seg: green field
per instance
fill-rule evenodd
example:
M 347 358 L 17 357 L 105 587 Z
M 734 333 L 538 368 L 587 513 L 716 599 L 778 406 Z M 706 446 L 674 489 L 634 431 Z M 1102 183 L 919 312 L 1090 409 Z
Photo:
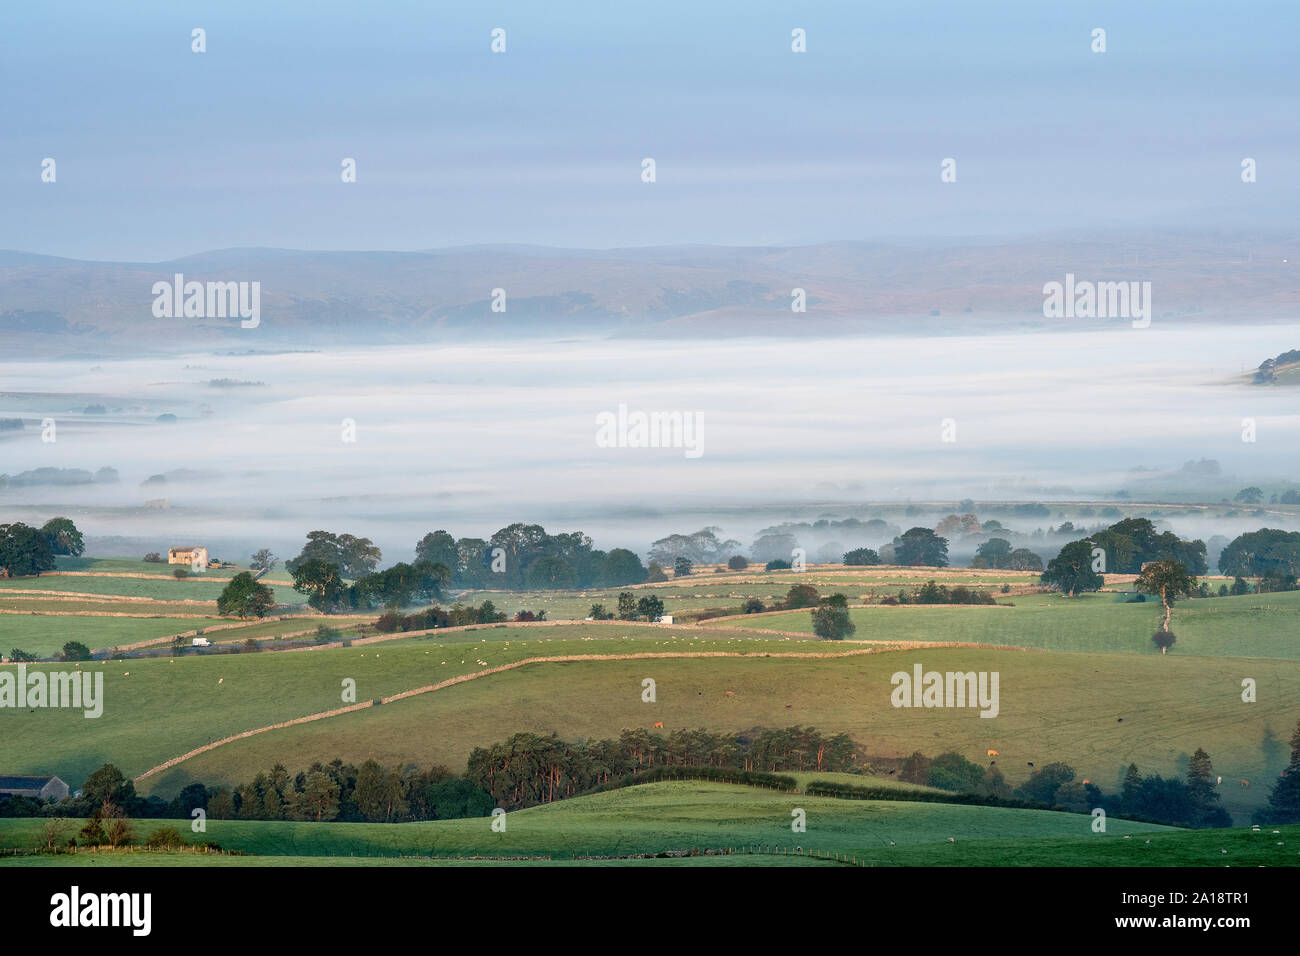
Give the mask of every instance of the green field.
M 550 619 L 581 620 L 588 615 L 593 604 L 603 604 L 607 610 L 616 610 L 620 592 L 629 590 L 639 597 L 651 592 L 663 600 L 668 614 L 719 608 L 737 608 L 748 598 L 760 598 L 766 605 L 785 598 L 790 588 L 798 584 L 809 584 L 823 593 L 845 593 L 853 602 L 873 600 L 884 594 L 893 594 L 903 587 L 916 587 L 932 579 L 942 584 L 960 584 L 979 587 L 996 592 L 1004 583 L 1016 588 L 1037 585 L 1037 575 L 1025 572 L 875 567 L 810 566 L 805 572 L 751 570 L 720 573 L 705 569 L 684 578 L 654 584 L 566 591 L 518 591 L 485 590 L 464 592 L 458 599 L 475 605 L 486 599 L 513 616 L 515 610 L 545 610 Z
M 209 618 L 138 618 L 34 615 L 6 615 L 0 615 L 0 653 L 7 658 L 14 647 L 42 656 L 54 656 L 68 641 L 79 641 L 91 649 L 108 648 L 181 633 L 218 624 L 230 623 L 229 619 Z
M 989 748 L 1011 787 L 1048 761 L 1065 761 L 1110 793 L 1130 761 L 1147 773 L 1181 775 L 1193 750 L 1205 747 L 1224 780 L 1220 797 L 1240 823 L 1263 802 L 1300 711 L 1300 592 L 1184 601 L 1175 608 L 1176 646 L 1162 657 L 1148 640 L 1161 614 L 1158 602 L 1126 603 L 1112 592 L 1071 599 L 1039 592 L 999 596 L 1004 606 L 856 607 L 854 641 L 817 641 L 806 610 L 668 626 L 573 621 L 551 625 L 489 625 L 308 652 L 166 657 L 90 663 L 105 675 L 105 714 L 94 721 L 70 710 L 0 710 L 0 765 L 6 773 L 56 773 L 75 787 L 105 761 L 134 777 L 197 748 L 256 729 L 138 782 L 139 792 L 169 797 L 190 782 L 230 786 L 280 763 L 295 771 L 321 760 L 464 768 L 470 750 L 525 730 L 577 740 L 617 736 L 623 728 L 743 730 L 800 724 L 852 735 L 867 758 L 953 751 L 982 764 Z M 719 785 L 664 784 L 636 789 L 646 809 L 637 827 L 626 827 L 628 792 L 595 796 L 579 827 L 571 829 L 560 804 L 510 815 L 519 848 L 494 852 L 470 820 L 379 827 L 212 821 L 243 843 L 217 841 L 277 860 L 334 858 L 351 853 L 406 855 L 568 855 L 648 852 L 667 838 L 754 840 L 771 795 Z M 1205 849 L 1201 834 L 1169 834 L 1149 846 L 1060 832 L 1060 818 L 1087 826 L 1088 818 L 1051 813 L 1009 824 L 997 814 L 1030 812 L 947 806 L 821 800 L 832 827 L 824 851 L 856 854 L 875 863 L 1081 863 L 1175 861 L 1195 864 Z M 40 590 L 42 595 L 0 594 L 0 608 L 129 612 L 136 617 L 0 614 L 0 654 L 14 647 L 49 655 L 71 639 L 101 649 L 234 622 L 230 619 L 151 616 L 213 606 L 140 601 L 214 600 L 223 581 L 46 576 L 0 582 L 0 588 Z M 813 568 L 806 571 L 707 575 L 632 590 L 661 596 L 671 611 L 738 606 L 747 596 L 772 601 L 800 582 L 859 601 L 935 578 L 951 583 L 1026 586 L 1033 575 L 948 569 Z M 999 672 L 1000 714 L 988 721 L 973 708 L 894 708 L 890 677 L 919 663 L 927 670 Z M 532 657 L 673 654 L 671 658 L 534 662 L 412 697 L 270 731 L 268 726 L 344 707 L 343 680 L 356 680 L 358 701 L 364 703 Z M 615 607 L 620 588 L 583 592 L 478 592 L 462 600 L 492 599 L 500 610 L 545 610 L 553 620 L 584 617 L 593 602 Z M 374 632 L 351 620 L 303 616 L 208 632 L 214 642 L 243 642 L 329 623 L 351 637 Z M 61 560 L 61 567 L 120 575 L 165 570 L 136 560 Z M 908 836 L 881 857 L 862 827 L 885 820 Z M 969 847 L 957 852 L 934 832 L 958 825 Z M 555 820 L 556 826 L 517 833 L 515 819 Z M 1241 682 L 1246 676 L 1258 682 L 1258 702 L 1241 702 Z M 640 701 L 644 677 L 657 681 L 656 703 Z M 108 865 L 131 865 L 148 854 L 100 858 Z M 73 592 L 127 598 L 121 602 L 63 595 Z M 717 818 L 731 800 L 740 816 Z M 281 585 L 276 597 L 303 598 Z M 983 646 L 936 647 L 940 641 Z
M 964 641 L 1066 651 L 1154 655 L 1160 654 L 1149 638 L 1158 627 L 1163 615 L 1159 602 L 1117 603 L 1114 595 L 1100 593 L 1071 598 L 1055 595 L 1025 595 L 1015 598 L 1013 607 L 971 606 L 878 606 L 850 610 L 856 629 L 854 640 L 903 640 Z M 1205 655 L 1300 660 L 1300 593 L 1296 592 L 1192 600 L 1176 603 L 1170 627 L 1179 639 L 1169 655 Z M 803 610 L 703 622 L 703 627 L 739 626 L 812 634 L 811 612 Z
M 34 578 L 28 577 L 0 579 L 0 589 L 24 590 L 37 589 L 53 593 L 64 592 L 104 595 L 118 595 L 169 600 L 192 600 L 215 601 L 227 583 L 227 579 L 195 574 L 180 581 L 171 577 L 149 578 L 47 575 Z M 270 582 L 276 602 L 283 604 L 305 604 L 306 597 L 292 589 L 291 585 Z
M 244 780 L 279 761 L 296 767 L 336 757 L 359 762 L 371 757 L 388 764 L 410 761 L 461 768 L 473 747 L 526 730 L 574 739 L 616 735 L 620 729 L 663 722 L 666 730 L 700 727 L 733 731 L 798 723 L 851 734 L 871 755 L 902 756 L 918 749 L 932 756 L 950 749 L 983 764 L 985 749 L 999 750 L 998 764 L 1013 787 L 1029 775 L 1028 762 L 1065 761 L 1109 792 L 1131 760 L 1148 772 L 1173 773 L 1198 746 L 1207 749 L 1225 780 L 1252 779 L 1255 788 L 1222 787 L 1227 809 L 1243 813 L 1265 799 L 1268 781 L 1261 752 L 1267 730 L 1285 739 L 1295 722 L 1300 689 L 1300 664 L 1207 658 L 1148 658 L 948 649 L 883 653 L 835 660 L 713 659 L 538 664 L 340 717 L 259 734 L 204 753 L 146 783 L 166 795 L 195 779 L 208 783 Z M 919 662 L 936 670 L 996 670 L 1000 672 L 1001 713 L 995 720 L 981 719 L 973 709 L 894 709 L 890 704 L 890 674 Z M 1239 701 L 1242 675 L 1258 680 L 1259 703 L 1247 705 Z M 640 680 L 647 675 L 657 679 L 658 703 L 640 703 Z
M 279 762 L 294 769 L 334 757 L 462 768 L 471 749 L 520 731 L 556 732 L 566 739 L 617 736 L 621 729 L 663 722 L 666 730 L 700 727 L 733 731 L 798 723 L 850 734 L 871 754 L 885 757 L 953 750 L 981 763 L 987 748 L 1000 750 L 999 766 L 1013 786 L 1028 774 L 1027 762 L 1065 761 L 1109 791 L 1130 760 L 1148 772 L 1175 773 L 1179 759 L 1204 746 L 1226 779 L 1253 779 L 1253 790 L 1224 787 L 1224 804 L 1235 813 L 1251 809 L 1267 796 L 1262 750 L 1267 730 L 1285 740 L 1295 722 L 1300 690 L 1300 663 L 1211 657 L 1074 654 L 963 648 L 921 648 L 834 658 L 721 657 L 537 663 L 380 706 L 260 734 L 220 746 L 141 782 L 140 790 L 169 796 L 194 779 L 212 785 L 241 782 Z M 110 760 L 132 776 L 216 739 L 342 706 L 341 681 L 352 677 L 360 702 L 397 693 L 491 666 L 538 656 L 655 652 L 842 653 L 853 646 L 793 640 L 764 641 L 711 629 L 629 627 L 573 624 L 554 627 L 498 627 L 306 653 L 167 658 L 89 665 L 105 672 L 105 714 L 94 721 L 68 710 L 0 711 L 0 764 L 9 772 L 55 772 L 75 786 L 90 770 Z M 989 721 L 972 709 L 893 708 L 890 675 L 920 662 L 926 669 L 1000 672 L 1000 715 Z M 1258 681 L 1258 703 L 1240 703 L 1242 676 Z M 656 679 L 659 699 L 653 705 L 640 702 L 641 679 Z
M 1294 866 L 1300 864 L 1300 825 L 1261 830 L 1186 831 L 1109 817 L 1105 834 L 1093 833 L 1089 814 L 906 802 L 838 800 L 714 783 L 684 781 L 647 784 L 508 813 L 505 832 L 494 832 L 487 818 L 403 824 L 306 823 L 209 820 L 205 838 L 249 857 L 167 857 L 167 862 L 237 865 L 378 860 L 410 865 L 457 857 L 536 857 L 563 861 L 586 856 L 614 856 L 682 850 L 733 849 L 738 855 L 656 861 L 665 865 L 741 865 L 818 862 L 800 854 L 839 855 L 864 865 L 929 865 Z M 9 864 L 148 865 L 150 854 L 73 856 L 0 859 Z M 0 848 L 33 846 L 40 838 L 44 820 L 0 820 Z M 792 833 L 790 816 L 795 808 L 806 812 L 806 832 Z M 139 839 L 158 825 L 176 825 L 179 821 L 135 821 Z M 764 852 L 763 856 L 739 855 L 744 848 Z
M 506 833 L 493 832 L 488 817 L 406 824 L 333 824 L 209 820 L 205 837 L 228 849 L 259 855 L 332 856 L 549 856 L 624 855 L 680 849 L 716 849 L 754 845 L 864 856 L 883 863 L 900 847 L 947 843 L 948 836 L 963 841 L 1090 837 L 1091 816 L 1071 813 L 909 802 L 837 800 L 723 784 L 685 781 L 656 783 L 586 796 L 506 814 Z M 41 831 L 42 821 L 0 821 L 0 846 L 30 846 Z M 1112 819 L 1099 841 L 1122 841 L 1123 834 L 1174 834 L 1171 828 Z M 791 832 L 792 809 L 806 811 L 806 833 Z M 138 821 L 141 837 L 147 829 L 168 821 Z

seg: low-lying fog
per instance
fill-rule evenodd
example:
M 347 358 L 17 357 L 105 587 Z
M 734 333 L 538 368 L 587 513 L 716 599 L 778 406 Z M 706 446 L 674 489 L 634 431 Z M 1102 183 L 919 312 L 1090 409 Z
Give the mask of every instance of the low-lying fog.
M 1174 328 L 1156 321 L 1147 329 L 941 337 L 892 337 L 805 341 L 648 342 L 579 340 L 489 347 L 421 345 L 321 353 L 189 356 L 96 362 L 0 362 L 0 419 L 23 418 L 24 429 L 0 430 L 0 472 L 13 476 L 36 468 L 117 469 L 116 483 L 0 488 L 0 522 L 72 515 L 87 534 L 151 542 L 150 550 L 203 541 L 227 559 L 246 560 L 245 548 L 266 544 L 288 557 L 316 527 L 372 537 L 385 551 L 385 563 L 410 557 L 415 540 L 433 528 L 482 537 L 513 521 L 541 522 L 551 531 L 583 529 L 602 547 L 645 549 L 656 538 L 713 524 L 748 546 L 756 530 L 784 520 L 871 515 L 868 501 L 1074 500 L 1186 487 L 1186 501 L 1228 498 L 1243 485 L 1300 478 L 1300 390 L 1235 384 L 1242 371 L 1300 342 L 1300 326 Z M 686 448 L 600 447 L 597 415 L 611 412 L 615 445 L 620 403 L 630 412 L 683 412 L 695 417 Z M 1131 467 L 1177 472 L 1186 460 L 1217 459 L 1223 475 L 1206 483 L 1142 482 Z M 1179 534 L 1202 537 L 1274 523 L 1243 514 L 1239 522 L 1174 518 Z M 1002 521 L 1028 531 L 1058 520 Z M 1243 419 L 1253 419 L 1257 441 L 1243 442 Z

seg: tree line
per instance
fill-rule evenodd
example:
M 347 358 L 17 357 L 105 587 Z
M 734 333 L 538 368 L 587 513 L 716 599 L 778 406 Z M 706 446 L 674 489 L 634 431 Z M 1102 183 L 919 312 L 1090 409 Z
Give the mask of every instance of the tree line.
M 741 733 L 714 733 L 703 729 L 674 731 L 665 735 L 641 729 L 624 730 L 619 737 L 571 744 L 556 736 L 521 733 L 486 747 L 476 747 L 469 757 L 466 778 L 493 797 L 494 805 L 511 810 L 571 797 L 617 779 L 663 767 L 719 768 L 770 773 L 797 771 L 845 772 L 852 769 L 859 750 L 847 734 L 825 735 L 813 727 L 793 726 L 781 729 L 756 729 Z
M 869 764 L 879 774 L 887 763 L 898 779 L 973 797 L 1059 807 L 1085 813 L 1100 807 L 1110 815 L 1187 827 L 1231 827 L 1231 819 L 1221 805 L 1211 758 L 1202 748 L 1193 753 L 1184 779 L 1143 773 L 1130 763 L 1118 792 L 1108 794 L 1090 780 L 1077 780 L 1075 768 L 1058 761 L 1037 769 L 1013 791 L 995 763 L 985 767 L 951 751 L 930 759 L 919 751 L 898 760 L 869 759 L 847 734 L 828 735 L 797 725 L 781 729 L 756 729 L 734 734 L 695 729 L 658 734 L 642 729 L 626 730 L 616 739 L 571 743 L 552 736 L 522 733 L 471 752 L 465 776 L 456 776 L 444 767 L 386 767 L 371 759 L 358 766 L 337 759 L 291 775 L 281 763 L 232 788 L 189 784 L 172 800 L 138 797 L 133 782 L 110 763 L 89 775 L 79 796 L 53 802 L 19 796 L 0 798 L 0 817 L 88 816 L 99 823 L 101 835 L 117 826 L 111 822 L 132 817 L 190 819 L 196 808 L 215 819 L 399 822 L 488 816 L 497 807 L 510 810 L 547 803 L 599 789 L 670 778 L 695 769 L 722 781 L 784 787 L 789 780 L 770 775 L 794 772 L 859 772 Z M 1267 804 L 1254 813 L 1258 824 L 1300 824 L 1300 722 L 1290 740 L 1290 760 L 1273 785 Z M 826 796 L 863 796 L 868 787 L 826 786 Z

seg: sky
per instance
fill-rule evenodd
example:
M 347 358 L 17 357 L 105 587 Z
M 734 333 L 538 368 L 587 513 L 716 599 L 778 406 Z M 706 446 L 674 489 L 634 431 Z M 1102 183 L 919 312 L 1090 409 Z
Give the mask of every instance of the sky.
M 154 261 L 234 246 L 403 250 L 504 242 L 590 248 L 686 243 L 793 244 L 841 239 L 990 236 L 1149 227 L 1290 228 L 1300 208 L 1295 40 L 1300 4 L 1288 2 L 868 2 L 799 4 L 758 2 L 550 3 L 131 2 L 94 1 L 0 6 L 0 248 L 92 259 Z M 1256 159 L 1258 182 L 1240 181 L 1244 157 Z M 957 182 L 940 182 L 941 161 L 956 159 Z M 356 159 L 357 182 L 341 182 L 342 159 Z M 491 52 L 491 30 L 506 30 L 506 52 Z M 807 53 L 790 50 L 794 28 L 806 30 Z M 194 27 L 206 30 L 206 53 L 190 50 Z M 56 182 L 41 182 L 42 159 L 56 160 Z M 656 182 L 640 181 L 645 157 L 656 160 Z M 1096 27 L 1106 29 L 1106 53 L 1091 51 Z

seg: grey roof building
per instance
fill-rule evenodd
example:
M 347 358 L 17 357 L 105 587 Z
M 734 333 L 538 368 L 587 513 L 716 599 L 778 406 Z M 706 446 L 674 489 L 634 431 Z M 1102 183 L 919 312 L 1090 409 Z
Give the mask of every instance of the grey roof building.
M 22 796 L 57 801 L 67 797 L 70 791 L 69 785 L 56 776 L 45 775 L 37 776 L 8 776 L 0 775 L 0 795 Z

